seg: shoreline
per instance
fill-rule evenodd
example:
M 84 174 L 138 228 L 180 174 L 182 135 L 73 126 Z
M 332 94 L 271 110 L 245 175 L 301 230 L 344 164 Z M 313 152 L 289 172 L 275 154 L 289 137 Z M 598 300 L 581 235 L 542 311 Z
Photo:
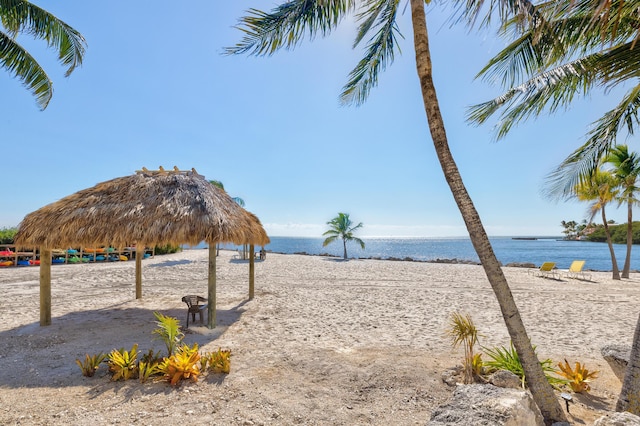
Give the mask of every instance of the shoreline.
M 186 307 L 180 298 L 186 294 L 207 295 L 207 250 L 195 249 L 143 260 L 143 299 L 135 300 L 135 262 L 59 265 L 52 269 L 52 326 L 38 326 L 39 273 L 37 268 L 0 268 L 0 282 L 4 295 L 0 301 L 0 336 L 7 344 L 0 346 L 0 357 L 7 366 L 22 366 L 0 370 L 0 424 L 83 425 L 89 423 L 139 422 L 167 425 L 186 420 L 194 424 L 316 424 L 373 425 L 425 423 L 435 408 L 451 396 L 453 389 L 442 382 L 441 374 L 462 362 L 463 349 L 453 349 L 446 334 L 448 315 L 457 310 L 471 315 L 481 334 L 480 345 L 490 348 L 509 345 L 509 338 L 493 293 L 481 267 L 475 265 L 352 259 L 345 262 L 338 258 L 270 253 L 264 261 L 255 262 L 255 299 L 248 300 L 248 262 L 233 259 L 233 251 L 221 250 L 217 263 L 217 300 L 218 326 L 213 331 L 197 324 L 189 328 L 184 341 L 211 352 L 224 347 L 232 351 L 231 374 L 173 388 L 164 383 L 110 382 L 105 369 L 91 379 L 82 376 L 74 360 L 85 355 L 139 344 L 142 354 L 151 348 L 162 351 L 163 344 L 153 338 L 154 310 L 177 318 L 184 324 Z M 633 274 L 630 280 L 612 281 L 608 273 L 594 272 L 592 282 L 565 279 L 560 281 L 535 277 L 522 268 L 503 268 L 530 337 L 541 358 L 584 362 L 587 368 L 601 371 L 586 398 L 577 395 L 571 409 L 574 422 L 587 424 L 613 409 L 621 384 L 599 352 L 604 344 L 631 344 L 637 316 L 637 301 L 640 294 L 640 275 Z M 25 303 L 35 308 L 24 312 Z

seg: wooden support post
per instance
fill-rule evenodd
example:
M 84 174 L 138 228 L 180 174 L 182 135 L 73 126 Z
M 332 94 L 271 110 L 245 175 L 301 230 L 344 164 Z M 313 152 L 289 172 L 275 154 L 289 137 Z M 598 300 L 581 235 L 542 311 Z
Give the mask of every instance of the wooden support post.
M 254 244 L 250 245 L 249 253 L 250 257 L 249 270 L 249 300 L 252 300 L 254 297 L 254 283 L 255 267 L 255 263 Z
M 139 244 L 136 244 L 136 260 L 135 258 L 136 266 L 135 274 L 136 284 L 136 299 L 142 299 L 142 261 L 145 251 L 143 245 L 141 249 Z
M 47 326 L 51 324 L 51 275 L 52 253 L 50 249 L 40 248 L 40 265 L 39 269 L 40 277 L 40 326 Z
M 208 307 L 207 326 L 210 330 L 216 327 L 216 249 L 215 245 L 209 244 L 208 279 L 208 292 L 207 296 L 208 302 Z

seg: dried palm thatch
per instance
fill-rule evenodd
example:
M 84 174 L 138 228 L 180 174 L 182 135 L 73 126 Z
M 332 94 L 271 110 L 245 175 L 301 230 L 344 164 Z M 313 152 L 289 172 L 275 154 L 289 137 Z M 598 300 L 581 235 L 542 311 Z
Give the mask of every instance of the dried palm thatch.
M 58 247 L 89 246 L 107 246 L 122 247 L 134 244 L 138 247 L 171 244 L 186 244 L 195 245 L 204 240 L 209 244 L 208 315 L 207 326 L 212 329 L 216 324 L 216 291 L 214 243 L 225 242 L 254 245 L 267 245 L 269 239 L 258 218 L 245 210 L 223 191 L 210 183 L 195 171 L 165 170 L 161 166 L 159 171 L 150 171 L 145 168 L 134 175 L 112 179 L 64 198 L 27 215 L 21 223 L 14 240 L 18 247 L 39 247 L 41 256 L 40 277 L 40 325 L 51 324 L 51 250 Z M 141 255 L 136 257 L 136 298 L 142 298 Z M 251 256 L 249 278 L 249 297 L 253 298 L 254 264 Z
M 28 214 L 23 220 L 15 237 L 16 244 L 22 247 L 53 248 L 75 246 L 96 246 L 111 245 L 115 247 L 122 247 L 133 244 L 143 245 L 188 244 L 195 245 L 202 241 L 209 243 L 226 242 L 245 244 L 266 245 L 269 239 L 258 218 L 241 207 L 224 191 L 211 184 L 195 171 L 186 172 L 174 171 L 149 171 L 144 169 L 134 175 L 116 178 L 78 192 Z

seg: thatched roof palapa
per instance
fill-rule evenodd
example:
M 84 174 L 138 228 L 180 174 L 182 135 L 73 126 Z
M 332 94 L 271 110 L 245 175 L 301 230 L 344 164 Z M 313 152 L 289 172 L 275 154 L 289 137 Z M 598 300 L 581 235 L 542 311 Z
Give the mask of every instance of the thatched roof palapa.
M 241 207 L 224 191 L 211 184 L 194 170 L 188 172 L 172 171 L 151 171 L 144 169 L 134 175 L 116 178 L 70 195 L 27 215 L 21 223 L 15 240 L 18 245 L 26 247 L 58 248 L 78 245 L 87 246 L 111 245 L 115 247 L 122 247 L 133 244 L 161 245 L 168 244 L 186 244 L 195 245 L 202 241 L 209 243 L 226 242 L 245 244 L 265 245 L 270 241 L 258 218 Z
M 213 185 L 195 171 L 165 170 L 161 167 L 156 172 L 144 168 L 133 175 L 113 179 L 68 196 L 27 215 L 20 224 L 14 241 L 18 247 L 39 247 L 41 255 L 41 321 L 41 325 L 49 325 L 51 320 L 51 290 L 50 285 L 51 249 L 80 246 L 106 246 L 123 247 L 134 244 L 138 247 L 172 244 L 186 244 L 195 245 L 203 241 L 210 245 L 209 266 L 209 308 L 208 327 L 215 328 L 215 243 L 231 242 L 235 244 L 264 245 L 269 244 L 269 239 L 258 218 L 238 205 L 225 191 Z M 136 256 L 136 297 L 141 298 L 141 256 Z M 250 264 L 250 284 L 249 297 L 253 298 L 254 260 L 251 255 Z

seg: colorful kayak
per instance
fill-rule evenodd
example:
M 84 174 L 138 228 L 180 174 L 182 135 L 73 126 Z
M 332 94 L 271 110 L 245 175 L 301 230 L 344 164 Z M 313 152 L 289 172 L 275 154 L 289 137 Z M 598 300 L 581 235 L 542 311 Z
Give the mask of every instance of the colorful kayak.
M 0 261 L 0 266 L 13 266 L 13 261 Z

